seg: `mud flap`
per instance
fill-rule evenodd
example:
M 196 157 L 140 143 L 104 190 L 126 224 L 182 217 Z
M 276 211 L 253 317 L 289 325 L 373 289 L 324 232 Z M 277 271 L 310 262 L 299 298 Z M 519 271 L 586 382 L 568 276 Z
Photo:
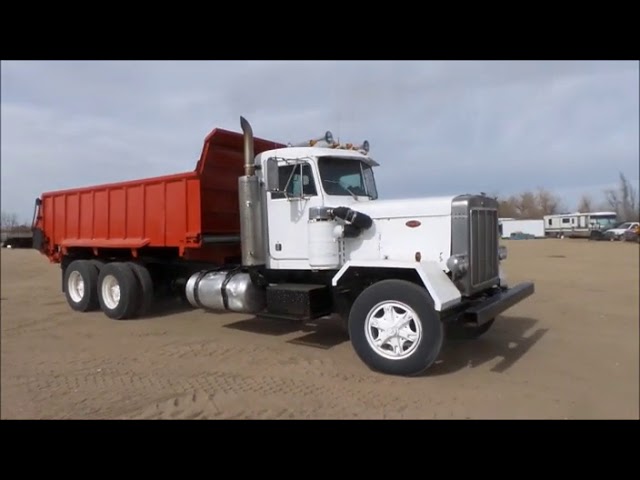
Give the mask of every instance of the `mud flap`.
M 33 228 L 32 231 L 33 239 L 32 248 L 33 248 L 41 252 L 43 251 L 45 242 L 44 233 L 41 228 Z

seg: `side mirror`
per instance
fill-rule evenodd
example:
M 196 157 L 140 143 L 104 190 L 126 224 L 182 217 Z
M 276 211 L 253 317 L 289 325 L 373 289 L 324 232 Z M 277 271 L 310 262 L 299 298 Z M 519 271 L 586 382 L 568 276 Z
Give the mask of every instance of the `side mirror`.
M 266 190 L 269 192 L 280 192 L 279 177 L 278 167 L 278 163 L 276 158 L 268 158 L 266 161 L 266 166 L 264 174 L 264 179 L 266 186 Z

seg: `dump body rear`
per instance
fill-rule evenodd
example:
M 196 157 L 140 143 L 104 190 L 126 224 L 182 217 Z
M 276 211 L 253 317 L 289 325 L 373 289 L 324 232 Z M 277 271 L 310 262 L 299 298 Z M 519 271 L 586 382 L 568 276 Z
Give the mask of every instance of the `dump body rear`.
M 243 140 L 241 134 L 216 128 L 206 137 L 201 155 L 194 171 L 165 176 L 44 193 L 38 201 L 39 205 L 34 226 L 34 246 L 56 263 L 70 251 L 91 250 L 96 257 L 115 250 L 131 252 L 134 257 L 161 250 L 165 254 L 178 256 L 186 259 L 221 263 L 240 256 L 238 188 L 238 179 L 243 173 Z M 284 145 L 262 139 L 255 139 L 256 153 Z

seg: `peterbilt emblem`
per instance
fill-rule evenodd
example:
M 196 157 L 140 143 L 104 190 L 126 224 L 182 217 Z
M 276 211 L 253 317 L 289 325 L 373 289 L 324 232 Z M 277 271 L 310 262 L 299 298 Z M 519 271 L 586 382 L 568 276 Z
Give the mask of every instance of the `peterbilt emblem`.
M 421 222 L 416 220 L 410 220 L 405 223 L 406 226 L 410 228 L 415 228 L 420 226 L 421 224 Z

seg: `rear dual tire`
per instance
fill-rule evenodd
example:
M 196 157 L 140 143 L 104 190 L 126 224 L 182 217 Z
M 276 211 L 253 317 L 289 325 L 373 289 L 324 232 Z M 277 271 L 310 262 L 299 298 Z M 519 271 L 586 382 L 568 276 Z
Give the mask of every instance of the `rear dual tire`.
M 150 272 L 144 265 L 133 262 L 113 262 L 105 265 L 101 270 L 98 282 L 98 297 L 102 311 L 110 318 L 120 320 L 142 317 L 149 313 L 154 299 L 154 286 Z
M 64 273 L 65 293 L 67 301 L 73 310 L 85 312 L 101 309 L 105 315 L 112 319 L 123 320 L 144 316 L 148 313 L 152 305 L 154 297 L 154 288 L 152 278 L 148 270 L 144 265 L 133 262 L 121 262 L 105 263 L 99 260 L 75 260 L 69 264 Z
M 87 312 L 99 309 L 99 302 L 97 294 L 97 288 L 99 271 L 96 265 L 87 260 L 75 260 L 70 263 L 64 271 L 63 279 L 65 290 L 65 296 L 68 303 L 73 310 L 81 312 Z
M 106 316 L 113 319 L 122 320 L 132 318 L 136 315 L 136 311 L 139 305 L 140 287 L 137 279 L 131 267 L 124 263 L 115 262 L 106 264 L 101 270 L 98 280 L 98 297 L 101 309 Z
M 147 267 L 139 263 L 133 262 L 127 262 L 127 266 L 131 269 L 136 277 L 140 288 L 137 294 L 138 302 L 136 310 L 136 316 L 141 317 L 147 315 L 151 310 L 154 298 L 154 285 L 152 277 Z

